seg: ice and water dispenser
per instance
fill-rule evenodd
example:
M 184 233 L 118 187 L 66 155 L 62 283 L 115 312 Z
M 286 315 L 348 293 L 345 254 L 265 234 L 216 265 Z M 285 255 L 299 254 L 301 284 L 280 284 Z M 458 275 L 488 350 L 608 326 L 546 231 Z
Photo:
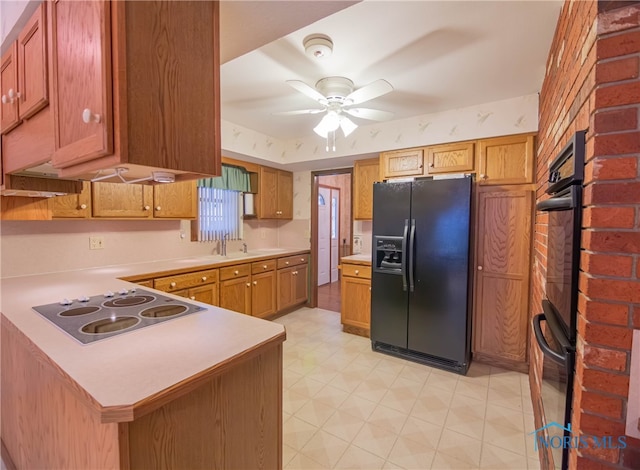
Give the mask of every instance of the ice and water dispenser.
M 374 246 L 375 254 L 373 267 L 375 272 L 401 275 L 403 272 L 405 256 L 405 248 L 404 237 L 396 236 L 374 236 Z

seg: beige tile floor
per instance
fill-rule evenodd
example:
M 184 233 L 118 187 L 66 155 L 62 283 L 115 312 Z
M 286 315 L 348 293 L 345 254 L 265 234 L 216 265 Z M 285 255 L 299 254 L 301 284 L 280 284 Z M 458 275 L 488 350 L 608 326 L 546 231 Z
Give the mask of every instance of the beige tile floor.
M 339 313 L 305 308 L 275 320 L 286 326 L 287 334 L 283 357 L 284 376 L 283 381 L 283 464 L 286 469 L 358 468 L 363 469 L 539 469 L 531 433 L 534 425 L 527 375 L 472 362 L 466 377 L 378 353 L 372 352 L 369 339 L 341 332 Z

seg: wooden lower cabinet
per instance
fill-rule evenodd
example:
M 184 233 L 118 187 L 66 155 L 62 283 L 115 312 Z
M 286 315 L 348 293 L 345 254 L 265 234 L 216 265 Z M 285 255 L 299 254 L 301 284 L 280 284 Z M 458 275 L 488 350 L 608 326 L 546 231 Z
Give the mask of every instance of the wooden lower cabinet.
M 474 359 L 526 372 L 528 343 L 530 259 L 532 234 L 533 189 L 527 184 L 526 187 L 494 188 L 481 188 L 478 195 L 477 212 L 478 229 L 476 236 L 474 307 L 474 334 L 473 347 Z
M 267 317 L 276 313 L 277 309 L 276 295 L 277 279 L 275 271 L 266 272 L 252 275 L 251 298 L 251 314 L 256 317 L 263 318 Z
M 308 299 L 308 265 L 304 264 L 277 270 L 277 286 L 278 290 L 277 303 L 277 307 L 278 311 L 282 311 L 299 304 L 305 303 Z
M 179 274 L 158 278 L 153 281 L 153 287 L 159 290 L 202 302 L 216 306 L 218 305 L 218 299 L 219 273 L 218 269 L 209 269 L 183 274 Z M 140 281 L 137 283 L 142 285 Z
M 249 275 L 221 281 L 220 286 L 220 302 L 219 306 L 226 309 L 245 314 L 251 315 L 251 288 L 250 277 Z
M 341 268 L 342 272 L 341 283 L 341 321 L 344 331 L 369 337 L 370 328 L 371 294 L 371 270 L 370 266 L 366 266 L 342 262 Z

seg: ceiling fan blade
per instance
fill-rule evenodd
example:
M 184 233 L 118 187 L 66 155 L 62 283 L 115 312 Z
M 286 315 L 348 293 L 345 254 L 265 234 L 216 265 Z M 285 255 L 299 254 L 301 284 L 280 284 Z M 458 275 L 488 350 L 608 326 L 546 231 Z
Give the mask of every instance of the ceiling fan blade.
M 326 102 L 326 97 L 314 88 L 301 81 L 297 80 L 288 80 L 285 82 L 298 91 L 304 94 L 314 100 L 323 104 L 327 103 Z
M 271 114 L 273 115 L 286 116 L 297 115 L 312 114 L 316 114 L 321 113 L 325 111 L 325 109 L 305 109 L 303 110 L 297 110 L 289 111 L 275 112 Z
M 393 86 L 382 78 L 371 83 L 352 92 L 346 97 L 345 101 L 351 105 L 368 101 L 393 91 Z
M 343 111 L 355 117 L 371 120 L 378 121 L 386 121 L 391 119 L 394 117 L 394 113 L 378 110 L 366 108 L 352 108 L 348 109 L 344 108 Z

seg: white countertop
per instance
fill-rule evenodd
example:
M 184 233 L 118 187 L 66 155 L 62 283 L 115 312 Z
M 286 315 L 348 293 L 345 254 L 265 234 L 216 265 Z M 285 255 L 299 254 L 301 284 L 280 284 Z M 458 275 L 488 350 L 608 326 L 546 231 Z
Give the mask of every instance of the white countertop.
M 341 261 L 347 261 L 347 262 L 351 261 L 362 262 L 371 263 L 371 254 L 369 253 L 367 254 L 358 254 L 347 256 L 341 258 Z
M 279 324 L 200 303 L 206 310 L 115 336 L 92 344 L 82 345 L 32 309 L 33 306 L 57 302 L 65 298 L 75 299 L 82 295 L 92 296 L 124 288 L 131 288 L 133 284 L 117 278 L 193 267 L 210 266 L 218 261 L 228 263 L 230 259 L 211 256 L 200 258 L 178 259 L 1 279 L 2 298 L 1 303 L 2 313 L 52 360 L 103 407 L 118 407 L 132 405 L 169 387 L 215 366 L 283 333 L 285 328 Z M 267 256 L 280 256 L 305 250 L 263 250 L 253 256 L 242 256 L 235 260 L 240 261 Z

